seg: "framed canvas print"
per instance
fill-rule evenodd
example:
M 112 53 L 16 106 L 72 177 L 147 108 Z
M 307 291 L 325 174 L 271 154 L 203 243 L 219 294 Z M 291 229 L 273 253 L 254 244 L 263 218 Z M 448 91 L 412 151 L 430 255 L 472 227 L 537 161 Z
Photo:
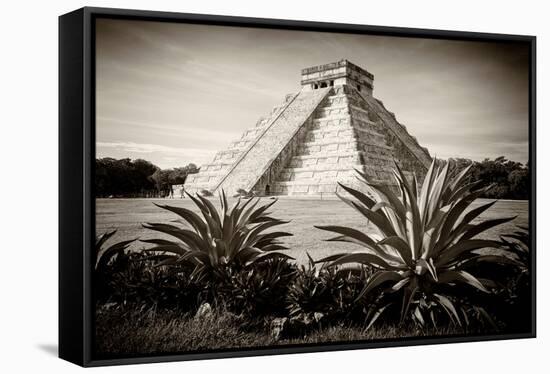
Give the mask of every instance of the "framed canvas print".
M 60 230 L 59 235 L 59 355 L 68 361 L 88 366 L 535 337 L 535 36 L 509 35 L 95 8 L 84 8 L 59 17 Z

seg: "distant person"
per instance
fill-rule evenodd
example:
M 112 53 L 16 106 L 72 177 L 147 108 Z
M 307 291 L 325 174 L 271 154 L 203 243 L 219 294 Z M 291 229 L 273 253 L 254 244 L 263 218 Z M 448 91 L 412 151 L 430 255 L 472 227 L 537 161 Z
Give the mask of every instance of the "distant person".
M 185 197 L 185 190 L 183 185 L 182 184 L 180 191 L 180 199 L 186 198 Z

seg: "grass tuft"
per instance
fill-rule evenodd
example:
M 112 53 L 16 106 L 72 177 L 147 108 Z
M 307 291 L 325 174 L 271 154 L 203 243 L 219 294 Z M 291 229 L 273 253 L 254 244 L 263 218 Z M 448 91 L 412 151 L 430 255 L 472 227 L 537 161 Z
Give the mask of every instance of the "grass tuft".
M 368 330 L 355 324 L 343 324 L 336 326 L 319 326 L 300 336 L 285 337 L 276 341 L 271 335 L 269 329 L 264 321 L 253 321 L 223 310 L 213 310 L 211 314 L 198 318 L 193 315 L 167 311 L 152 311 L 144 313 L 136 308 L 128 307 L 124 309 L 99 308 L 96 318 L 96 344 L 98 356 L 107 358 L 119 355 L 174 353 L 209 351 L 218 349 L 247 348 L 301 344 L 315 344 L 331 342 L 343 342 L 410 337 L 443 335 L 448 336 L 475 332 L 453 327 L 434 329 L 422 329 L 415 327 L 391 326 L 385 325 L 373 327 Z M 255 324 L 256 328 L 249 328 L 251 323 Z

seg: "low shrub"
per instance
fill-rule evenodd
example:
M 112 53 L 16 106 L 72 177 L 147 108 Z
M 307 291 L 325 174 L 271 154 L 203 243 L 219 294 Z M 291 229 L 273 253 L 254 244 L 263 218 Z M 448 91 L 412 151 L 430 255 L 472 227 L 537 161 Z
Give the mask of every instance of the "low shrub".
M 531 308 L 532 302 L 531 261 L 530 240 L 529 231 L 527 227 L 518 226 L 515 232 L 501 237 L 503 247 L 513 254 L 518 266 L 512 267 L 508 266 L 504 267 L 487 266 L 479 270 L 487 274 L 491 274 L 493 278 L 499 279 L 499 284 L 492 299 L 486 299 L 486 307 L 507 330 L 511 332 L 523 332 L 531 330 L 532 320 L 532 312 Z
M 367 278 L 372 273 L 372 268 L 365 266 L 360 269 L 349 269 L 345 271 L 337 271 L 333 268 L 325 266 L 318 266 L 309 256 L 309 262 L 308 267 L 302 265 L 290 287 L 287 298 L 290 323 L 304 328 L 308 328 L 323 323 L 337 323 L 343 321 L 353 321 L 364 322 L 366 304 L 370 301 L 365 299 L 360 303 L 356 302 Z
M 146 252 L 133 252 L 128 250 L 129 244 L 135 240 L 128 240 L 116 243 L 106 248 L 102 248 L 108 240 L 115 235 L 116 230 L 99 235 L 96 241 L 96 255 L 94 271 L 94 291 L 95 301 L 100 304 L 115 303 L 119 305 L 134 304 L 139 304 L 146 308 L 177 308 L 181 310 L 189 310 L 197 307 L 203 300 L 206 286 L 192 275 L 192 268 L 180 268 L 179 272 L 173 272 L 165 266 L 158 266 L 167 256 L 151 254 Z
M 226 291 L 222 298 L 227 306 L 236 313 L 240 313 L 250 316 L 260 317 L 269 315 L 274 316 L 285 316 L 287 307 L 287 295 L 291 286 L 295 280 L 298 271 L 297 267 L 286 259 L 282 258 L 274 258 L 266 261 L 257 263 L 252 265 L 248 268 L 237 269 L 227 277 L 227 283 L 221 288 Z
M 128 257 L 128 266 L 112 276 L 114 289 L 111 295 L 111 300 L 122 304 L 135 303 L 143 305 L 148 308 L 175 309 L 182 311 L 194 310 L 207 299 L 207 285 L 192 274 L 192 269 L 182 270 L 176 273 L 165 266 L 158 266 L 160 260 L 146 253 L 130 253 Z

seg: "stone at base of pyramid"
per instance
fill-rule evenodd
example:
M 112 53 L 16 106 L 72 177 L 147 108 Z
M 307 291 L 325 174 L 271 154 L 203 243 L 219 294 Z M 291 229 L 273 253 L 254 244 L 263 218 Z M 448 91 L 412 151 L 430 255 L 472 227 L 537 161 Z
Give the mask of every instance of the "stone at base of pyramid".
M 432 160 L 428 151 L 420 145 L 382 104 L 372 96 L 373 75 L 347 61 L 343 60 L 338 62 L 302 70 L 302 90 L 295 94 L 287 95 L 281 105 L 275 107 L 272 112 L 247 131 L 225 151 L 218 152 L 211 163 L 202 166 L 198 174 L 190 175 L 185 184 L 186 191 L 193 193 L 204 191 L 215 193 L 223 190 L 230 196 L 241 190 L 259 195 L 279 195 L 309 197 L 322 197 L 344 192 L 339 183 L 364 191 L 368 189 L 357 178 L 357 170 L 366 174 L 371 181 L 391 186 L 396 185 L 392 173 L 396 161 L 409 177 L 416 175 L 421 182 Z

